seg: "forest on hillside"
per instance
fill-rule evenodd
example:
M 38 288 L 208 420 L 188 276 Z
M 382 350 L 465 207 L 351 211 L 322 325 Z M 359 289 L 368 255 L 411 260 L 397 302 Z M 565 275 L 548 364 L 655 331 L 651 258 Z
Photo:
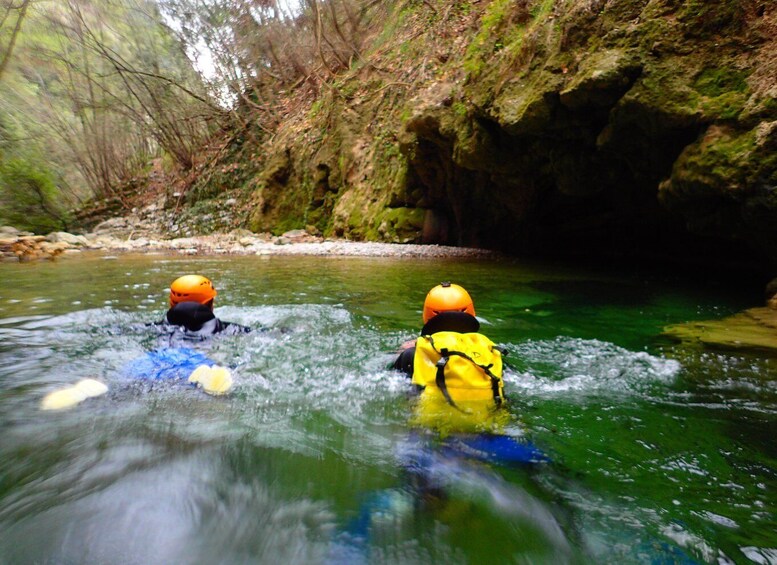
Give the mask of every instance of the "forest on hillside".
M 186 175 L 209 140 L 226 130 L 245 128 L 251 121 L 259 124 L 258 131 L 268 132 L 282 117 L 285 110 L 281 98 L 285 91 L 318 85 L 357 56 L 366 30 L 363 20 L 382 3 L 339 0 L 320 5 L 318 0 L 307 0 L 301 5 L 262 0 L 1 0 L 0 5 L 0 223 L 38 232 L 69 227 L 72 211 L 95 199 L 122 200 L 128 188 L 157 159 L 166 170 Z

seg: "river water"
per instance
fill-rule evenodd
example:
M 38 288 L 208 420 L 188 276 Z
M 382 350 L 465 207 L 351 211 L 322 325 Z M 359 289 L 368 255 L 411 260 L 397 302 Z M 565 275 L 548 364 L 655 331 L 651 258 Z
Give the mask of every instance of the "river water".
M 752 305 L 757 298 L 719 284 L 600 273 L 507 261 L 372 258 L 111 256 L 86 254 L 48 263 L 0 265 L 0 564 L 482 563 L 777 563 L 777 363 L 766 357 L 698 351 L 664 341 L 659 334 L 665 324 L 720 317 Z M 505 380 L 510 420 L 503 431 L 542 450 L 548 461 L 525 465 L 481 461 L 440 449 L 433 435 L 410 429 L 413 392 L 405 377 L 387 369 L 397 346 L 418 332 L 424 293 L 441 280 L 457 281 L 472 293 L 484 333 L 508 350 Z M 155 332 L 143 324 L 162 318 L 169 282 L 191 271 L 209 276 L 218 288 L 217 316 L 255 328 L 254 332 L 191 345 L 234 372 L 235 388 L 229 396 L 212 397 L 182 382 L 148 382 L 127 377 L 125 366 L 159 345 Z M 110 392 L 65 411 L 40 411 L 39 402 L 46 393 L 87 376 L 106 382 Z

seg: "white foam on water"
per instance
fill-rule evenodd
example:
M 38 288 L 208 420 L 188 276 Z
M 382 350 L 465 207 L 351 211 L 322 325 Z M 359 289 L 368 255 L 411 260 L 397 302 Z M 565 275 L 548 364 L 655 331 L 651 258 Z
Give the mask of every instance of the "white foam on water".
M 762 548 L 751 546 L 741 547 L 740 550 L 750 560 L 759 565 L 772 565 L 777 563 L 777 548 Z
M 652 355 L 645 352 L 634 352 L 608 342 L 565 337 L 560 337 L 549 341 L 531 341 L 521 345 L 508 347 L 509 353 L 508 362 L 514 358 L 525 369 L 521 372 L 507 371 L 505 381 L 525 395 L 562 395 L 573 393 L 577 396 L 581 394 L 642 393 L 654 385 L 672 383 L 682 368 L 678 361 Z
M 738 523 L 732 519 L 709 511 L 692 511 L 691 514 L 698 516 L 710 522 L 727 528 L 736 529 L 740 527 Z
M 217 317 L 224 321 L 237 323 L 255 328 L 261 327 L 272 328 L 288 327 L 297 328 L 316 328 L 347 325 L 352 321 L 350 312 L 344 308 L 330 305 L 274 305 L 272 306 L 242 307 L 228 306 L 215 308 L 214 312 Z
M 114 324 L 126 321 L 137 321 L 135 315 L 114 310 L 108 306 L 100 308 L 94 308 L 76 311 L 61 315 L 37 317 L 30 317 L 31 319 L 20 327 L 30 330 L 38 329 L 73 328 L 83 328 L 87 326 L 91 326 L 102 327 L 108 324 Z
M 263 307 L 234 309 L 225 308 L 217 313 L 221 319 L 250 326 L 255 330 L 247 334 L 215 337 L 203 352 L 216 362 L 229 366 L 234 377 L 231 408 L 235 417 L 257 443 L 312 456 L 321 456 L 333 451 L 348 459 L 374 464 L 379 461 L 390 462 L 392 432 L 384 428 L 406 424 L 404 395 L 411 387 L 408 379 L 401 373 L 386 369 L 392 360 L 388 350 L 397 345 L 385 333 L 369 327 L 361 327 L 362 320 L 355 318 L 341 305 L 276 305 Z M 309 432 L 322 427 L 336 427 L 332 440 L 327 434 Z
M 721 564 L 733 564 L 733 561 L 729 558 L 720 550 L 714 548 L 699 536 L 689 531 L 676 522 L 674 522 L 662 528 L 661 533 L 666 537 L 674 542 L 679 546 L 685 549 L 691 550 L 702 556 L 705 562 L 715 562 Z

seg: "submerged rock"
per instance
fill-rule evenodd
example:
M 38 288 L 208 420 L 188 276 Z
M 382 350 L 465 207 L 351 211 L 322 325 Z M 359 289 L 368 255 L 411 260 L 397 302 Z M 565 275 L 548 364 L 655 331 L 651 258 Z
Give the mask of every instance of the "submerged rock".
M 777 309 L 766 307 L 759 307 L 750 309 L 732 316 L 719 320 L 687 323 L 669 326 L 664 329 L 663 335 L 680 342 L 696 344 L 715 349 L 764 352 L 777 354 Z

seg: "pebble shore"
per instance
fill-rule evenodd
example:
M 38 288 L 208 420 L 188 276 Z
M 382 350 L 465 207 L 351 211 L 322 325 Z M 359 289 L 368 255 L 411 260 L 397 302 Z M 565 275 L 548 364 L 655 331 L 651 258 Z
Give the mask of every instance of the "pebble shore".
M 54 232 L 44 236 L 21 232 L 11 227 L 0 227 L 0 259 L 4 261 L 16 261 L 21 262 L 45 259 L 54 259 L 64 254 L 77 253 L 88 250 L 101 250 L 109 252 L 168 252 L 191 255 L 260 255 L 352 256 L 373 257 L 494 257 L 496 252 L 481 249 L 434 245 L 347 241 L 327 239 L 307 233 L 303 230 L 293 230 L 280 236 L 253 233 L 247 230 L 236 230 L 226 233 L 176 238 L 171 239 L 146 233 L 137 236 L 133 230 L 117 230 L 109 224 L 97 226 L 94 232 L 78 235 L 65 232 Z

